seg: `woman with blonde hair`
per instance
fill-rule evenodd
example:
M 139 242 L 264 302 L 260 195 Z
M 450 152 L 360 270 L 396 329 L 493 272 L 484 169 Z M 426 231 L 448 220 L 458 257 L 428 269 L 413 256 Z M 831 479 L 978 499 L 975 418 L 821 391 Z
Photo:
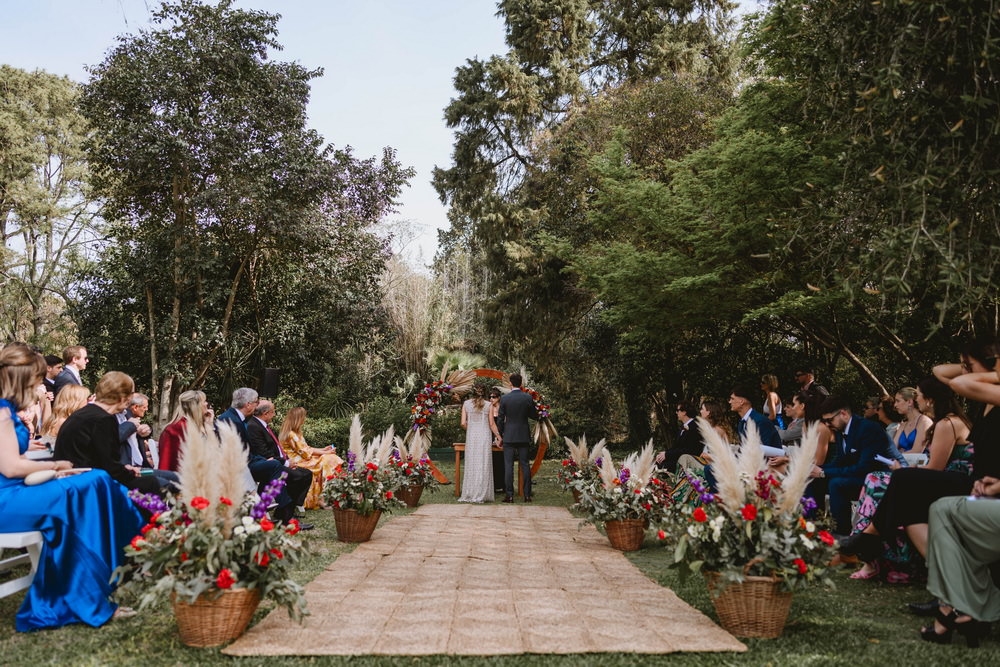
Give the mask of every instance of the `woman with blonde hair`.
M 777 393 L 778 386 L 778 380 L 776 376 L 772 374 L 764 374 L 761 378 L 761 382 L 760 387 L 764 395 L 765 399 L 763 407 L 763 412 L 771 422 L 781 429 L 785 428 L 782 416 L 783 408 L 780 398 Z
M 303 407 L 294 407 L 286 415 L 279 433 L 279 442 L 288 457 L 289 463 L 313 472 L 312 483 L 304 501 L 304 509 L 318 509 L 321 505 L 321 494 L 324 480 L 344 461 L 336 454 L 333 445 L 323 448 L 315 448 L 308 445 L 301 431 L 307 414 Z
M 38 399 L 35 389 L 46 371 L 45 360 L 24 344 L 10 344 L 0 351 L 0 525 L 8 532 L 42 531 L 44 543 L 37 572 L 16 617 L 16 629 L 22 632 L 77 623 L 100 626 L 116 614 L 116 606 L 108 599 L 112 591 L 111 574 L 124 560 L 124 548 L 140 530 L 142 520 L 123 487 L 102 470 L 73 471 L 71 462 L 66 460 L 33 461 L 22 457 L 28 446 L 28 430 L 15 414 Z M 106 413 L 116 434 L 118 428 L 113 416 Z
M 194 423 L 199 425 L 203 433 L 206 428 L 206 422 L 211 414 L 208 406 L 206 393 L 196 390 L 190 390 L 182 393 L 178 398 L 178 402 L 171 421 L 165 428 L 161 434 L 158 442 L 159 456 L 158 469 L 176 472 L 178 470 L 182 447 L 185 437 L 185 433 L 188 423 Z
M 91 392 L 87 387 L 80 385 L 65 385 L 57 397 L 53 406 L 52 413 L 43 425 L 40 433 L 42 437 L 56 438 L 62 425 L 70 415 L 86 405 Z

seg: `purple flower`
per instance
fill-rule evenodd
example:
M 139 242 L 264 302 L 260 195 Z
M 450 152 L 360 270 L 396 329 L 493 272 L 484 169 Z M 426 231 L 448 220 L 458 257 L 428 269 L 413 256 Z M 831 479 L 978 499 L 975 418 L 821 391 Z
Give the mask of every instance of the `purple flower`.
M 597 457 L 595 460 L 595 464 L 597 467 L 601 467 L 602 465 L 603 458 L 601 457 Z
M 356 456 L 353 451 L 348 451 L 347 456 L 348 468 L 348 472 L 354 472 L 355 466 Z
M 803 511 L 807 514 L 813 512 L 817 507 L 817 503 L 812 497 L 804 496 L 800 500 L 802 507 Z
M 287 473 L 283 471 L 280 476 L 268 483 L 260 495 L 260 499 L 253 507 L 250 512 L 251 516 L 258 520 L 262 519 L 266 515 L 268 507 L 274 502 L 283 489 L 286 483 Z
M 630 477 L 630 472 L 628 468 L 623 468 L 619 474 L 619 479 L 622 484 L 626 483 Z
M 712 503 L 715 499 L 714 495 L 710 493 L 702 493 L 699 497 L 700 501 L 704 504 Z
M 168 510 L 169 508 L 165 501 L 155 494 L 143 494 L 137 489 L 132 489 L 128 494 L 130 499 L 138 506 L 148 511 L 152 514 L 162 513 Z

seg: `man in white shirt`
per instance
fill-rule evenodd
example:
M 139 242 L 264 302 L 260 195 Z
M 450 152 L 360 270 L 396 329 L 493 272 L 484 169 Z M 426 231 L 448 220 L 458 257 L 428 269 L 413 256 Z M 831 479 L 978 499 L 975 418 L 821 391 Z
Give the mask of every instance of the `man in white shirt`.
M 54 396 L 57 396 L 61 388 L 69 384 L 79 385 L 83 385 L 81 376 L 81 372 L 85 369 L 89 361 L 88 353 L 86 348 L 82 346 L 77 345 L 66 347 L 63 352 L 63 356 L 64 366 L 62 371 L 55 377 L 53 391 Z

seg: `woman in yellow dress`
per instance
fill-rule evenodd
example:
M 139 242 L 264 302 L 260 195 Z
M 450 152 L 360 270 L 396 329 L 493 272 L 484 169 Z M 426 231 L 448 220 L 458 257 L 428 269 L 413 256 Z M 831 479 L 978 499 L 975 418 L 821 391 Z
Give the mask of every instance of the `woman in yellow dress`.
M 321 507 L 321 493 L 326 477 L 334 473 L 336 467 L 342 464 L 342 459 L 336 454 L 333 445 L 321 449 L 308 446 L 302 434 L 302 429 L 306 416 L 306 410 L 301 407 L 294 407 L 286 415 L 279 434 L 279 442 L 291 462 L 313 473 L 313 481 L 304 503 L 305 509 L 317 509 Z

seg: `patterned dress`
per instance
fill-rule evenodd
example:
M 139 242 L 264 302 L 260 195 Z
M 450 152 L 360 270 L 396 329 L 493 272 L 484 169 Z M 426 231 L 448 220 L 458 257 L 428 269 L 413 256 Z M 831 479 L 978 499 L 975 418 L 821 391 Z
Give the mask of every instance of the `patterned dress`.
M 302 435 L 292 432 L 286 442 L 282 444 L 289 461 L 313 473 L 313 480 L 304 502 L 304 508 L 309 509 L 318 509 L 321 505 L 321 494 L 325 478 L 334 473 L 336 467 L 342 464 L 342 459 L 335 453 L 320 454 L 315 452 L 308 446 Z
M 880 570 L 890 583 L 907 583 L 923 570 L 918 553 L 906 537 L 902 534 L 894 540 L 887 540 L 879 566 Z M 890 482 L 892 471 L 870 473 L 866 478 L 860 495 L 858 512 L 859 518 L 854 528 L 854 534 L 863 531 L 869 524 Z M 961 472 L 972 475 L 973 446 L 971 442 L 960 445 L 955 445 L 945 468 L 946 471 Z
M 492 464 L 492 433 L 489 426 L 489 416 L 490 404 L 486 401 L 478 410 L 472 399 L 465 401 L 464 407 L 467 419 L 465 462 L 462 478 L 462 494 L 458 502 L 482 503 L 494 501 L 494 484 Z

